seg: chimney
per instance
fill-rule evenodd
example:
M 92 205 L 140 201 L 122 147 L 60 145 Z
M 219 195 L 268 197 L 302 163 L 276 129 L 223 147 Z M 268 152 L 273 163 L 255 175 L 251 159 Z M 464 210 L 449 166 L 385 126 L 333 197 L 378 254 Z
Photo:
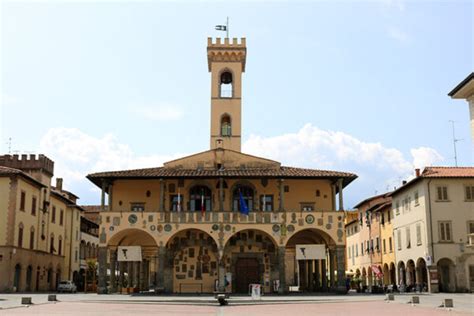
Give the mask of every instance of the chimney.
M 420 175 L 420 170 L 421 169 L 417 168 L 415 170 L 416 177 L 419 177 Z
M 56 188 L 58 191 L 62 191 L 63 179 L 61 178 L 56 178 Z
M 406 179 L 405 181 L 404 179 L 402 182 L 402 185 L 406 185 L 407 183 Z

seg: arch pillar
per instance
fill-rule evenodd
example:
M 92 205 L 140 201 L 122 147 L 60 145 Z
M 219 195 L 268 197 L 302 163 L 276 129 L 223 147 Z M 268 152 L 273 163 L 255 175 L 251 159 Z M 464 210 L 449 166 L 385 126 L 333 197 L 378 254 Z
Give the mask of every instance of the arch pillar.
M 336 250 L 337 272 L 337 292 L 342 294 L 346 294 L 347 292 L 345 276 L 345 246 L 343 245 L 341 246 L 336 246 Z
M 286 266 L 285 262 L 286 248 L 285 246 L 279 246 L 278 249 L 278 260 L 279 278 L 280 286 L 279 284 L 278 294 L 282 294 L 287 292 L 286 285 Z
M 106 283 L 107 275 L 107 247 L 99 247 L 98 252 L 99 275 L 98 278 L 98 293 L 101 294 L 106 294 L 107 292 L 107 281 Z M 87 274 L 87 269 L 86 272 Z

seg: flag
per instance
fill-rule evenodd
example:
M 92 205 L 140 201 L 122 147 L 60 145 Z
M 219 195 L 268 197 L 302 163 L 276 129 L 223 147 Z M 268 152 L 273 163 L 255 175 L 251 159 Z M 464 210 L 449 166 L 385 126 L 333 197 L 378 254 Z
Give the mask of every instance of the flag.
M 177 211 L 180 212 L 181 210 L 181 203 L 180 199 L 181 201 L 180 191 L 178 187 L 178 196 L 177 207 Z
M 247 215 L 249 214 L 249 210 L 247 205 L 245 201 L 241 191 L 239 191 L 240 199 L 240 203 L 239 212 L 243 214 Z
M 377 267 L 379 266 L 374 265 L 370 266 L 372 267 L 372 271 L 373 271 L 377 278 L 381 279 L 383 276 L 383 272 Z
M 201 193 L 201 211 L 204 216 L 205 209 L 205 205 L 204 190 L 202 190 Z
M 225 25 L 216 25 L 215 28 L 215 30 L 221 31 L 225 31 L 227 30 L 227 26 Z

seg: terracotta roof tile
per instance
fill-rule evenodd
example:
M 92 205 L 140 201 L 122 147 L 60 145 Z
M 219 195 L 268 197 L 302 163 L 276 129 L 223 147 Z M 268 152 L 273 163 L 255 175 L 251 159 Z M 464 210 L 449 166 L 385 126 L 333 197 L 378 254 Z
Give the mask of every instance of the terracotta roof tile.
M 466 178 L 474 177 L 474 167 L 426 167 L 421 175 L 422 177 L 427 178 L 450 178 L 452 177 L 459 178 L 457 177 Z

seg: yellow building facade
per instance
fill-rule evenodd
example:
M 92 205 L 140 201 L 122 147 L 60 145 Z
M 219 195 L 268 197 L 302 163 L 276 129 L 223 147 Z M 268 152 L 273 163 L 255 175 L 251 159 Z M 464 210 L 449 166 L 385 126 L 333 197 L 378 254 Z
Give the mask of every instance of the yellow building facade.
M 211 75 L 211 113 L 210 150 L 167 162 L 161 167 L 96 173 L 88 175 L 88 179 L 102 189 L 99 237 L 99 293 L 127 292 L 153 289 L 169 293 L 209 293 L 217 291 L 248 293 L 250 284 L 258 284 L 265 293 L 296 291 L 324 292 L 331 291 L 345 292 L 345 246 L 343 188 L 357 177 L 353 173 L 286 167 L 276 161 L 241 153 L 241 115 L 242 81 L 247 55 L 246 39 L 209 39 L 207 50 L 208 64 Z
M 62 189 L 62 179 L 58 179 L 56 187 L 51 186 L 51 178 L 53 177 L 54 163 L 45 156 L 26 155 L 0 156 L 0 288 L 0 292 L 31 291 L 46 291 L 55 290 L 60 280 L 71 280 L 74 271 L 78 271 L 79 263 L 75 256 L 79 248 L 79 241 L 74 233 L 79 229 L 80 207 L 75 204 L 77 197 L 71 193 Z

